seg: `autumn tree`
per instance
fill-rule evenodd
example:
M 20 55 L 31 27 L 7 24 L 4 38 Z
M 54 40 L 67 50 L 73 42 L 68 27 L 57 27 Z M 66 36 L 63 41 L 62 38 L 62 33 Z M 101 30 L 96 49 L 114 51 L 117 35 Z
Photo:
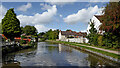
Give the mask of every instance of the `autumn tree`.
M 104 14 L 102 18 L 101 17 L 102 23 L 102 24 L 100 28 L 101 30 L 105 31 L 103 39 L 105 40 L 103 41 L 105 46 L 112 47 L 116 47 L 114 48 L 120 47 L 120 2 L 111 2 L 109 3 L 108 3 L 104 10 Z
M 6 37 L 11 39 L 12 41 L 14 38 L 15 37 L 19 37 L 21 35 L 20 22 L 17 18 L 15 12 L 14 14 L 14 9 L 12 8 L 8 10 L 5 16 L 2 20 L 2 32 Z

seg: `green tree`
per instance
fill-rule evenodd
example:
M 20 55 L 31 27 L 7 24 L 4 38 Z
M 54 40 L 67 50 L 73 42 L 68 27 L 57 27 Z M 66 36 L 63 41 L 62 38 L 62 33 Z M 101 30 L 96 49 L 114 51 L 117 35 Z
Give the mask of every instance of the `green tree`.
M 21 28 L 21 34 L 23 34 L 24 33 L 24 29 L 22 25 L 20 28 Z
M 12 41 L 14 38 L 15 37 L 19 37 L 21 34 L 20 23 L 16 16 L 15 12 L 14 14 L 14 9 L 12 8 L 8 10 L 5 16 L 2 20 L 2 32 L 6 37 L 11 39 Z
M 2 31 L 2 24 L 0 22 L 0 35 Z
M 20 27 L 22 28 L 22 32 L 25 33 L 27 34 L 25 35 L 32 35 L 37 36 L 38 31 L 37 30 L 34 26 L 27 25 L 23 28 L 24 27 Z
M 96 28 L 94 28 L 94 20 L 92 23 L 91 18 L 89 23 L 91 28 L 90 30 L 89 28 L 89 32 L 90 32 L 87 36 L 88 40 L 89 38 L 89 43 L 92 44 L 97 45 L 98 43 L 97 44 L 98 36 Z
M 53 40 L 58 39 L 58 35 L 59 31 L 58 29 L 53 31 L 52 30 L 51 28 L 50 30 L 48 30 L 44 35 L 45 40 L 46 39 Z

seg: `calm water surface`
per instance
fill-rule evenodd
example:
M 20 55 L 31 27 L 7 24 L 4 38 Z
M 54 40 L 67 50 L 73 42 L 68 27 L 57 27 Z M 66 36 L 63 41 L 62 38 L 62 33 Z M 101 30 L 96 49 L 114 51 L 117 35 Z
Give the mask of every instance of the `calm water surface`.
M 3 57 L 3 67 L 8 66 L 89 66 L 87 67 L 96 66 L 104 66 L 102 67 L 109 66 L 117 66 L 117 67 L 120 65 L 111 61 L 109 61 L 100 57 L 87 53 L 83 51 L 78 50 L 64 45 L 58 44 L 53 44 L 46 42 L 39 42 L 36 44 L 38 45 L 33 48 L 31 48 L 23 50 L 13 53 L 7 55 Z

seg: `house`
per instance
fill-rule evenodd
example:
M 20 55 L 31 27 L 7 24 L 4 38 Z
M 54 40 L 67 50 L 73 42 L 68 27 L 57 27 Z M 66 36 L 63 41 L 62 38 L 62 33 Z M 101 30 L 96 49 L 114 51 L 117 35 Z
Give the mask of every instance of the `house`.
M 102 25 L 102 20 L 100 19 L 104 16 L 102 15 L 94 15 L 91 20 L 93 22 L 94 22 L 95 27 L 94 25 L 94 27 L 98 30 L 96 31 L 100 34 L 103 34 L 105 32 L 100 30 L 99 30 L 101 23 Z M 87 29 L 87 34 L 91 33 L 89 31 L 90 27 L 91 28 L 89 23 Z
M 83 43 L 85 42 L 85 36 L 88 34 L 85 32 L 76 32 L 71 30 L 61 31 L 60 29 L 59 34 L 59 40 L 62 41 L 72 42 Z

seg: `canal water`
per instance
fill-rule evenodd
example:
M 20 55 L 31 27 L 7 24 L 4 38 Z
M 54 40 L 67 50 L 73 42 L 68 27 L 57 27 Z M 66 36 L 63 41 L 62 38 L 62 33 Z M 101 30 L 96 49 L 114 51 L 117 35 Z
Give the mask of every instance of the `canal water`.
M 84 51 L 75 49 L 71 47 L 60 44 L 56 44 L 45 42 L 38 42 L 36 46 L 32 48 L 27 49 L 12 53 L 9 54 L 3 57 L 2 62 L 2 67 L 5 68 L 7 66 L 16 66 L 20 67 L 29 66 L 81 66 L 79 67 L 84 66 L 90 67 L 92 66 L 99 67 L 114 66 L 118 67 L 119 65 L 118 63 L 114 62 L 98 56 L 96 55 L 91 54 Z

